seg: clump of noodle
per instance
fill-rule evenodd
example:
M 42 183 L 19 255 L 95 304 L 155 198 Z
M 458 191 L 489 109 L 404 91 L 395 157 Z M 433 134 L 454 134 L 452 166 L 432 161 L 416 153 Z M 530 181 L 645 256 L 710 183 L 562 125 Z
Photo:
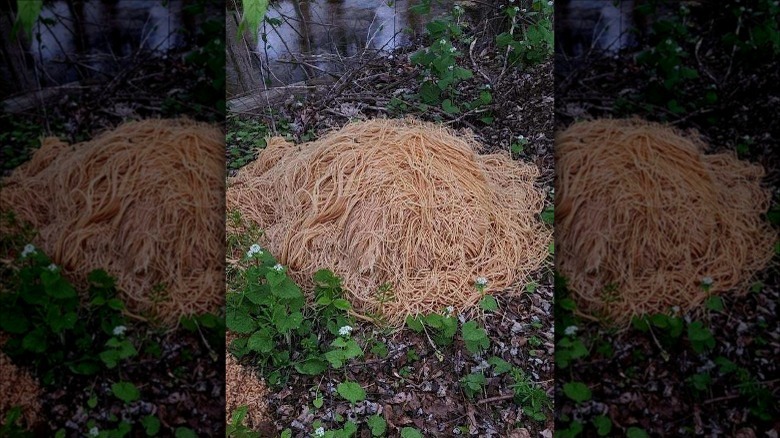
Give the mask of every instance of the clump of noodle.
M 18 406 L 21 410 L 20 419 L 26 428 L 30 429 L 38 422 L 41 409 L 40 395 L 41 391 L 37 381 L 26 371 L 16 366 L 7 355 L 0 351 L 0 418 L 5 420 L 7 413 L 13 408 Z M 5 344 L 8 337 L 5 333 L 0 333 L 0 347 Z
M 2 182 L 1 211 L 12 210 L 22 219 L 32 224 L 39 232 L 36 242 L 74 281 L 83 283 L 87 272 L 96 269 L 104 269 L 117 279 L 118 288 L 130 311 L 149 315 L 165 324 L 175 324 L 182 315 L 217 310 L 224 299 L 224 278 L 222 264 L 218 262 L 224 253 L 224 134 L 217 127 L 184 119 L 172 120 L 148 120 L 126 123 L 87 142 L 70 145 L 53 138 L 46 138 L 29 162 L 21 166 Z
M 669 311 L 672 306 L 679 306 L 683 311 L 696 308 L 710 295 L 728 292 L 742 293 L 751 276 L 771 259 L 775 234 L 760 216 L 768 209 L 770 194 L 760 186 L 763 168 L 739 160 L 731 154 L 704 155 L 702 142 L 664 125 L 637 120 L 617 120 L 601 119 L 574 124 L 556 137 L 556 237 L 558 241 L 556 267 L 568 278 L 568 285 L 583 314 L 624 324 L 636 315 Z M 708 277 L 714 280 L 708 292 L 701 281 Z
M 243 168 L 228 184 L 227 199 L 228 211 L 236 209 L 265 230 L 264 242 L 300 283 L 309 284 L 312 273 L 327 267 L 343 278 L 343 284 L 355 308 L 364 313 L 380 313 L 396 324 L 407 315 L 440 311 L 447 306 L 463 309 L 476 304 L 482 295 L 474 286 L 475 277 L 487 277 L 490 289 L 498 291 L 527 276 L 547 258 L 551 234 L 538 219 L 545 193 L 533 186 L 539 173 L 535 166 L 512 161 L 506 154 L 477 155 L 475 142 L 471 136 L 459 136 L 441 126 L 413 121 L 376 120 L 352 123 L 311 143 L 296 145 L 272 137 L 256 161 Z M 382 285 L 390 285 L 391 291 L 381 292 Z

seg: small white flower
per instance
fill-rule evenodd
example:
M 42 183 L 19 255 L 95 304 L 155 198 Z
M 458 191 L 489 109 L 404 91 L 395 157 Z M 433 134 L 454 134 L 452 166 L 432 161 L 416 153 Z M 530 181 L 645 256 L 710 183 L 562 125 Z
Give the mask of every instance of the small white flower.
M 339 330 L 339 335 L 342 336 L 349 336 L 351 333 L 353 329 L 353 327 L 352 327 L 348 325 L 341 327 Z
M 325 431 L 323 427 L 319 427 L 314 431 L 314 435 L 320 437 L 324 436 L 325 432 Z
M 448 306 L 446 309 L 446 313 L 449 315 L 453 313 L 454 311 L 454 307 L 452 306 Z
M 274 270 L 278 272 L 282 272 L 284 269 L 284 267 L 280 264 L 277 263 L 273 268 Z
M 578 327 L 573 325 L 571 326 L 569 326 L 564 329 L 564 334 L 568 336 L 572 336 L 576 334 L 578 330 Z
M 121 325 L 119 326 L 118 326 L 113 329 L 113 335 L 118 336 L 124 335 L 124 334 L 126 331 L 126 326 Z
M 709 286 L 713 284 L 713 280 L 712 277 L 706 276 L 701 279 L 701 283 L 704 285 Z
M 259 253 L 261 252 L 261 248 L 259 244 L 254 244 L 250 246 L 250 251 L 254 253 Z
M 548 6 L 553 6 L 553 1 L 551 0 L 547 2 Z
M 52 263 L 46 268 L 49 270 L 53 272 L 56 272 L 58 268 L 56 264 Z
M 483 277 L 477 277 L 476 280 L 476 284 L 479 286 L 486 286 L 488 282 L 487 278 Z
M 36 250 L 35 246 L 32 244 L 26 244 L 21 254 L 22 257 L 24 258 L 31 254 L 35 254 Z
M 520 8 L 516 6 L 514 8 L 515 13 L 519 12 Z
M 93 427 L 89 430 L 88 435 L 92 437 L 96 437 L 99 435 L 99 431 L 97 427 Z
M 450 65 L 449 67 L 448 65 L 448 70 L 453 70 L 454 68 L 454 66 Z
M 453 53 L 457 50 L 456 49 L 455 47 L 450 47 L 450 49 L 449 49 L 451 53 Z
M 671 309 L 674 315 L 679 314 L 680 310 L 681 310 L 679 306 L 673 306 Z
M 441 39 L 440 42 L 441 45 L 445 45 L 447 42 L 445 39 Z

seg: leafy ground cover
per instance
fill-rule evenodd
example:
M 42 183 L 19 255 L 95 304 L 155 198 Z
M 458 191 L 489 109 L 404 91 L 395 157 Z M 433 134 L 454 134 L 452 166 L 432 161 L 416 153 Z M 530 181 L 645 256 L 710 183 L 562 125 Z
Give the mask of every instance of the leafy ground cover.
M 269 254 L 246 258 L 254 239 L 251 224 L 242 224 L 242 232 L 228 236 L 229 258 L 238 261 L 231 280 L 229 268 L 228 329 L 243 334 L 227 348 L 264 378 L 269 387 L 266 422 L 256 428 L 262 434 L 289 436 L 445 436 L 478 434 L 482 436 L 551 436 L 553 375 L 552 260 L 526 283 L 486 296 L 480 308 L 459 316 L 442 309 L 437 313 L 408 319 L 402 328 L 390 328 L 354 317 L 339 290 L 337 278 L 327 271 L 318 272 L 312 304 L 302 304 L 297 286 L 277 277 L 285 272 Z M 228 115 L 227 165 L 230 174 L 254 158 L 266 135 L 282 135 L 295 142 L 305 142 L 355 119 L 411 116 L 444 123 L 456 129 L 471 129 L 487 151 L 509 150 L 515 158 L 537 163 L 543 174 L 539 184 L 548 189 L 548 207 L 541 219 L 552 223 L 552 64 L 551 7 L 547 2 L 527 1 L 516 7 L 485 6 L 473 11 L 456 6 L 450 13 L 432 21 L 413 46 L 398 49 L 389 56 L 365 56 L 336 83 L 319 88 L 317 92 L 258 109 L 252 114 Z M 258 277 L 281 300 L 242 307 L 253 295 L 252 285 Z M 263 319 L 284 302 L 284 325 Z M 234 436 L 241 436 L 240 413 L 231 429 Z M 256 307 L 269 306 L 264 313 Z
M 622 333 L 574 316 L 575 304 L 567 295 L 564 278 L 556 286 L 556 434 L 563 437 L 625 435 L 630 437 L 715 435 L 752 436 L 777 433 L 778 403 L 777 357 L 780 328 L 777 317 L 778 287 L 778 256 L 757 278 L 744 297 L 713 297 L 699 313 L 683 315 L 669 312 L 635 320 L 630 328 Z M 775 191 L 767 219 L 778 227 L 778 185 L 780 170 L 776 158 L 780 137 L 776 117 L 780 92 L 777 66 L 780 44 L 776 18 L 780 10 L 776 2 L 759 1 L 742 4 L 735 0 L 711 9 L 692 1 L 682 7 L 673 2 L 649 2 L 644 13 L 653 14 L 672 4 L 672 8 L 652 22 L 638 49 L 610 57 L 595 53 L 576 59 L 557 58 L 556 123 L 559 130 L 577 119 L 606 116 L 623 117 L 635 115 L 698 131 L 712 147 L 709 152 L 734 151 L 742 158 L 761 164 L 767 171 L 766 184 Z

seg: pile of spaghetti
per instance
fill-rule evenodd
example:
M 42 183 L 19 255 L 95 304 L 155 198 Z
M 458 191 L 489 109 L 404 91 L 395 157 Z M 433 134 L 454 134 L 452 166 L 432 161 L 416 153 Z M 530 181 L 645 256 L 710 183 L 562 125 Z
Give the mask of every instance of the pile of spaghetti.
M 271 138 L 257 160 L 245 167 L 228 183 L 227 198 L 228 211 L 236 210 L 265 230 L 263 244 L 287 266 L 298 284 L 310 285 L 313 272 L 328 267 L 341 277 L 349 298 L 358 312 L 381 314 L 391 323 L 401 322 L 406 315 L 440 311 L 447 306 L 464 309 L 477 303 L 482 295 L 475 287 L 475 278 L 485 277 L 491 290 L 496 292 L 526 277 L 546 259 L 552 234 L 537 218 L 543 206 L 544 192 L 534 186 L 539 172 L 535 166 L 516 162 L 504 154 L 478 155 L 476 141 L 469 135 L 460 136 L 438 125 L 408 120 L 376 120 L 352 123 L 313 142 L 295 145 L 280 138 Z
M 208 311 L 215 311 L 224 300 L 224 275 L 220 260 L 224 253 L 224 134 L 216 127 L 184 119 L 128 122 L 89 141 L 72 145 L 47 137 L 31 159 L 2 181 L 1 211 L 14 211 L 18 218 L 28 222 L 39 231 L 35 244 L 43 249 L 73 282 L 85 285 L 87 272 L 102 268 L 117 279 L 117 287 L 129 310 L 165 324 L 176 324 L 181 316 Z
M 729 292 L 741 293 L 755 272 L 765 266 L 771 258 L 776 235 L 762 217 L 769 207 L 770 193 L 759 185 L 764 172 L 761 167 L 740 161 L 732 153 L 704 154 L 704 144 L 694 136 L 686 136 L 671 127 L 635 119 L 627 120 L 602 119 L 574 124 L 556 137 L 556 208 L 557 268 L 567 277 L 569 288 L 583 314 L 622 324 L 635 315 L 665 312 L 676 306 L 684 311 L 695 308 L 711 295 Z
M 27 429 L 33 428 L 39 419 L 41 408 L 40 396 L 41 390 L 36 380 L 26 371 L 16 366 L 6 354 L 0 351 L 0 418 L 4 423 L 10 410 L 16 407 L 20 408 L 20 416 L 17 421 Z M 0 348 L 4 345 L 7 339 L 7 335 L 0 332 Z

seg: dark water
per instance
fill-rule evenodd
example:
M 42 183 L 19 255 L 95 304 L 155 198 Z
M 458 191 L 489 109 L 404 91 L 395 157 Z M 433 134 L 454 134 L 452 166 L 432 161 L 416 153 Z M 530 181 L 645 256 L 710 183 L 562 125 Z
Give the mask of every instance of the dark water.
M 126 60 L 143 52 L 147 56 L 165 56 L 169 51 L 185 44 L 185 35 L 197 25 L 182 12 L 186 4 L 184 0 L 94 0 L 72 1 L 56 0 L 45 4 L 38 21 L 34 26 L 32 40 L 21 35 L 11 35 L 12 14 L 5 11 L 2 18 L 2 65 L 0 73 L 5 84 L 2 91 L 6 95 L 25 90 L 64 84 L 97 76 L 110 76 L 122 68 Z M 22 85 L 11 87 L 7 84 Z
M 592 51 L 609 54 L 616 54 L 622 50 L 634 47 L 636 43 L 636 24 L 634 10 L 643 0 L 556 0 L 555 14 L 556 24 L 555 29 L 556 33 L 557 53 L 569 56 L 580 56 Z
M 263 72 L 269 81 L 267 85 L 274 86 L 289 84 L 331 74 L 338 75 L 353 59 L 365 54 L 381 52 L 388 55 L 393 49 L 409 44 L 415 35 L 419 35 L 432 17 L 449 11 L 456 2 L 433 2 L 431 15 L 421 16 L 411 12 L 409 7 L 419 2 L 406 0 L 390 1 L 373 0 L 365 1 L 356 0 L 302 1 L 287 0 L 274 3 L 269 9 L 268 16 L 270 22 L 278 21 L 279 25 L 273 26 L 266 22 L 260 32 L 258 42 L 236 39 L 236 15 L 228 14 L 228 52 L 227 61 L 228 95 L 244 94 L 263 87 Z

